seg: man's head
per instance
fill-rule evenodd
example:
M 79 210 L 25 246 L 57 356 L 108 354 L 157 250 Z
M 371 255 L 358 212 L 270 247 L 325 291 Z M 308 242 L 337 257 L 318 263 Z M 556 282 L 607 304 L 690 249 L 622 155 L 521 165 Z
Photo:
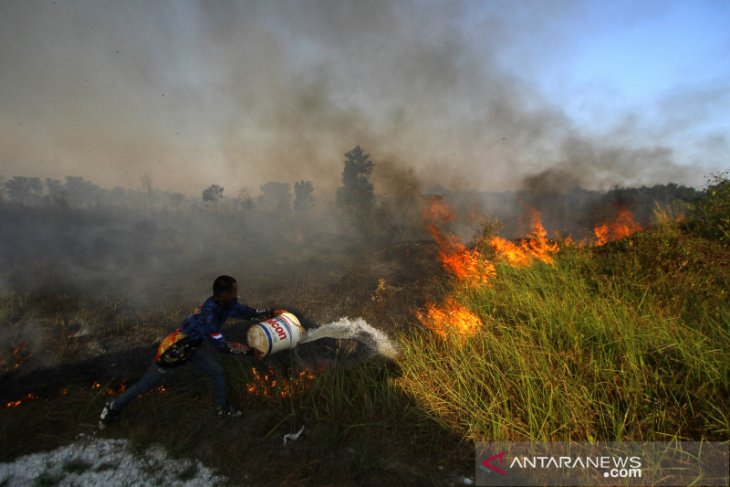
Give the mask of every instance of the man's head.
M 220 302 L 227 303 L 233 301 L 237 298 L 238 294 L 237 281 L 233 277 L 226 275 L 221 275 L 214 280 L 213 287 L 213 294 L 215 299 Z

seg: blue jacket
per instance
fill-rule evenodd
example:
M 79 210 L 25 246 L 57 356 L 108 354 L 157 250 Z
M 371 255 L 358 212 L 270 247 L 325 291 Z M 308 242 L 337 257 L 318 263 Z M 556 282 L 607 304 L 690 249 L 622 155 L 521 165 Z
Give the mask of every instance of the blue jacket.
M 188 316 L 180 326 L 180 330 L 194 343 L 199 343 L 206 340 L 221 351 L 229 351 L 228 345 L 220 330 L 226 320 L 230 317 L 244 319 L 253 319 L 269 313 L 270 309 L 254 308 L 241 304 L 236 300 L 223 305 L 219 304 L 211 296 L 192 314 Z

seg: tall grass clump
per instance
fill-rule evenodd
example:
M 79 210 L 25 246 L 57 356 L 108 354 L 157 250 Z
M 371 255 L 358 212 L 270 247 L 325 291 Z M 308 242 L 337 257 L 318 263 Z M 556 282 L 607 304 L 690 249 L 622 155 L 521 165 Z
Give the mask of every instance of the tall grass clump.
M 647 233 L 602 249 L 564 249 L 553 266 L 539 263 L 519 269 L 499 262 L 496 277 L 490 285 L 475 289 L 456 286 L 453 294 L 482 320 L 477 333 L 468 339 L 453 334 L 444 338 L 424 332 L 401 337 L 403 375 L 398 384 L 443 423 L 475 441 L 512 440 L 556 441 L 699 439 L 728 439 L 730 435 L 730 333 L 727 320 L 729 307 L 726 290 L 708 271 L 689 262 L 667 263 L 668 269 L 659 272 L 653 266 L 656 250 L 674 237 L 665 232 Z M 710 283 L 710 290 L 677 294 Z M 666 259 L 682 258 L 673 254 L 667 249 Z

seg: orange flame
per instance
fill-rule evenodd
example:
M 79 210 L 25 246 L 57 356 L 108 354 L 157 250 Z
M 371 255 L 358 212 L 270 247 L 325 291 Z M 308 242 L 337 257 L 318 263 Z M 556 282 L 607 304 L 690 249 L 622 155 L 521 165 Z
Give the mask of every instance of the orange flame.
M 434 197 L 429 200 L 429 204 L 423 211 L 424 218 L 429 222 L 426 227 L 428 231 L 438 246 L 438 253 L 443 266 L 464 283 L 471 286 L 476 286 L 488 284 L 489 280 L 497 274 L 493 264 L 485 259 L 478 249 L 469 249 L 454 235 L 445 235 L 439 230 L 438 225 L 446 223 L 454 218 L 453 212 L 448 208 L 441 197 Z
M 16 408 L 23 404 L 38 398 L 35 394 L 31 393 L 27 393 L 20 399 L 14 401 L 10 401 L 5 404 L 6 408 Z
M 452 298 L 448 298 L 443 306 L 427 305 L 425 314 L 419 311 L 416 314 L 422 324 L 443 338 L 447 338 L 447 334 L 451 334 L 455 333 L 459 338 L 465 339 L 469 337 L 474 336 L 482 325 L 481 319 L 464 306 L 458 303 Z
M 12 345 L 4 350 L 0 350 L 0 370 L 7 372 L 20 368 L 23 364 L 29 360 L 30 356 L 28 341 L 24 340 L 18 344 Z
M 455 275 L 461 284 L 474 287 L 489 285 L 496 274 L 496 269 L 493 263 L 487 260 L 478 248 L 468 249 L 455 235 L 445 235 L 439 230 L 438 223 L 444 223 L 453 219 L 453 215 L 440 198 L 432 198 L 428 207 L 423 212 L 424 217 L 428 222 L 427 229 L 437 244 L 439 257 L 445 268 Z M 553 264 L 553 256 L 559 249 L 557 243 L 549 241 L 538 212 L 531 210 L 532 229 L 527 238 L 515 243 L 500 237 L 490 238 L 490 244 L 499 258 L 514 266 L 526 266 L 537 260 L 549 264 Z M 443 338 L 453 334 L 462 340 L 476 334 L 483 324 L 480 318 L 465 307 L 456 302 L 453 298 L 447 298 L 444 304 L 440 306 L 428 304 L 425 312 L 417 311 L 416 316 L 422 324 Z
M 445 268 L 449 270 L 457 279 L 465 284 L 472 286 L 476 286 L 488 284 L 489 280 L 497 274 L 494 265 L 483 257 L 479 249 L 467 249 L 465 245 L 458 240 L 454 235 L 442 236 L 434 225 L 429 225 L 428 229 L 439 247 L 438 253 L 441 261 Z
M 553 254 L 557 253 L 559 249 L 557 243 L 551 242 L 547 239 L 548 234 L 541 222 L 540 215 L 537 211 L 530 209 L 532 222 L 531 231 L 526 239 L 521 240 L 519 243 L 514 243 L 501 237 L 494 237 L 490 240 L 490 244 L 495 251 L 498 257 L 506 261 L 513 266 L 527 266 L 534 260 L 549 264 L 553 264 Z
M 616 210 L 616 215 L 613 221 L 599 225 L 594 226 L 594 234 L 596 238 L 595 246 L 601 246 L 612 241 L 627 237 L 638 231 L 642 230 L 642 226 L 635 222 L 632 212 L 627 208 L 623 206 L 618 206 Z
M 454 219 L 455 215 L 451 209 L 444 201 L 443 196 L 429 196 L 427 206 L 423 208 L 422 213 L 423 218 L 425 221 L 439 224 L 444 224 Z
M 278 396 L 283 398 L 288 397 L 297 392 L 302 390 L 305 385 L 315 379 L 316 375 L 311 369 L 304 369 L 294 376 L 289 378 L 270 368 L 265 372 L 261 372 L 255 367 L 251 369 L 253 376 L 253 381 L 245 385 L 245 389 L 248 394 L 260 396 L 269 398 Z
M 127 383 L 126 381 L 119 384 L 115 387 L 112 385 L 107 386 L 106 393 L 111 396 L 120 395 L 126 391 L 127 387 Z M 102 385 L 100 382 L 94 382 L 91 386 L 91 390 L 97 390 L 101 389 Z

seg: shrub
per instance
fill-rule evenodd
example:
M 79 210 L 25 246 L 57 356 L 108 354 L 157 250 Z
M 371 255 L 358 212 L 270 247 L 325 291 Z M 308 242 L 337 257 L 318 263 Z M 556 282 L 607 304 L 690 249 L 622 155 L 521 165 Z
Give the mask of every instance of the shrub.
M 730 169 L 712 176 L 701 197 L 694 206 L 689 225 L 691 230 L 704 237 L 721 241 L 725 246 L 730 245 Z

